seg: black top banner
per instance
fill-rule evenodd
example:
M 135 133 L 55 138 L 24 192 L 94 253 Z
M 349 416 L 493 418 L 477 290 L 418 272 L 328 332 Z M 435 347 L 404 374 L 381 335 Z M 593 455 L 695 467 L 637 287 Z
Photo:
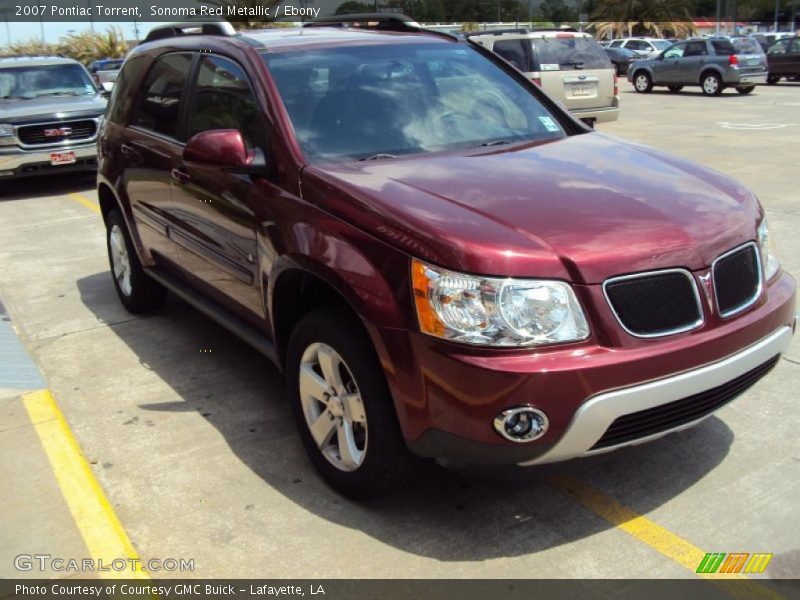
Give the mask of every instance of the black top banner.
M 633 3 L 614 0 L 57 0 L 0 0 L 0 18 L 8 22 L 132 22 L 136 21 L 170 22 L 226 20 L 235 23 L 297 22 L 353 13 L 402 13 L 422 24 L 435 23 L 577 23 L 602 22 L 615 24 L 644 22 L 665 24 L 719 18 L 723 21 L 742 21 L 746 13 L 749 22 L 757 21 L 791 23 L 795 20 L 797 11 L 790 1 L 779 2 L 776 8 L 757 0 L 741 0 L 734 2 L 711 0 L 675 0 L 667 2 L 653 0 Z

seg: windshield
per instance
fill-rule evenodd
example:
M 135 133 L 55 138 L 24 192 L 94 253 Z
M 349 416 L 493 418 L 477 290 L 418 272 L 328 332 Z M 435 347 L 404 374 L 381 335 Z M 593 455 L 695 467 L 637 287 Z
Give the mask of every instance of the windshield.
M 584 37 L 576 37 L 570 36 L 565 38 L 555 37 L 537 39 L 533 40 L 534 54 L 539 67 L 535 70 L 545 71 L 552 70 L 597 69 L 611 69 L 611 63 L 602 48 L 595 40 Z
M 5 68 L 0 71 L 0 99 L 7 98 L 30 99 L 42 96 L 53 95 L 77 95 L 96 94 L 96 89 L 89 76 L 81 65 L 75 64 L 61 64 L 55 65 Z
M 667 40 L 655 40 L 651 42 L 654 45 L 658 51 L 663 51 L 672 46 L 674 44 Z
M 263 55 L 275 80 L 303 151 L 310 160 L 345 160 L 389 159 L 396 156 L 486 145 L 498 145 L 517 141 L 555 139 L 565 135 L 557 120 L 536 98 L 534 94 L 493 63 L 471 48 L 462 45 L 437 43 L 324 48 Z
M 732 42 L 738 54 L 759 54 L 763 52 L 763 50 L 756 40 L 749 38 L 732 38 Z

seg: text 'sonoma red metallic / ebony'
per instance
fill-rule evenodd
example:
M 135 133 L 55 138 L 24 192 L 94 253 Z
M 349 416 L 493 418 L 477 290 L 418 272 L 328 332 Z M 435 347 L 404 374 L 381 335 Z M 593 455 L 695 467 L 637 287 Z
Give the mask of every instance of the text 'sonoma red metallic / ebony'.
M 596 132 L 577 121 L 502 59 L 479 47 L 420 29 L 402 19 L 381 24 L 389 32 L 350 27 L 313 27 L 234 34 L 218 23 L 197 34 L 174 27 L 158 29 L 128 57 L 120 74 L 99 139 L 99 191 L 115 285 L 122 303 L 133 312 L 156 309 L 169 289 L 252 344 L 286 373 L 288 394 L 309 457 L 330 484 L 350 497 L 378 493 L 397 485 L 408 472 L 414 455 L 476 463 L 538 464 L 585 456 L 649 440 L 698 423 L 767 373 L 788 345 L 795 325 L 795 283 L 772 254 L 763 211 L 753 193 L 731 179 L 690 162 Z

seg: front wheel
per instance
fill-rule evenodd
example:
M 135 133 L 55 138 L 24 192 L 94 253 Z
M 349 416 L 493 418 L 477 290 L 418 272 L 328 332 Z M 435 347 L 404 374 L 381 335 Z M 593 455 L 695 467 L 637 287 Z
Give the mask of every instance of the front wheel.
M 652 80 L 648 73 L 644 71 L 640 71 L 635 74 L 634 79 L 634 87 L 637 93 L 649 93 L 652 89 Z
M 668 85 L 668 90 L 672 93 L 677 93 L 681 91 L 683 87 L 683 85 L 670 85 L 669 87 Z
M 380 495 L 400 486 L 408 475 L 412 459 L 403 441 L 390 393 L 379 361 L 369 339 L 356 319 L 342 310 L 325 308 L 315 311 L 302 318 L 293 331 L 288 347 L 287 364 L 287 385 L 293 413 L 302 441 L 311 460 L 328 484 L 343 495 L 354 498 Z
M 755 88 L 755 86 L 738 86 L 737 85 L 736 90 L 739 94 L 744 95 L 750 94 Z
M 772 85 L 773 85 L 777 84 L 780 79 L 780 77 L 774 76 L 768 76 L 767 79 L 767 84 Z
M 722 93 L 723 87 L 722 81 L 718 75 L 714 73 L 706 73 L 703 77 L 701 84 L 703 93 L 708 96 L 716 96 Z
M 107 246 L 110 265 L 115 289 L 121 302 L 128 311 L 135 314 L 154 310 L 160 308 L 166 297 L 166 289 L 157 282 L 145 274 L 134 247 L 124 219 L 118 210 L 112 210 L 108 215 L 106 220 L 107 232 Z

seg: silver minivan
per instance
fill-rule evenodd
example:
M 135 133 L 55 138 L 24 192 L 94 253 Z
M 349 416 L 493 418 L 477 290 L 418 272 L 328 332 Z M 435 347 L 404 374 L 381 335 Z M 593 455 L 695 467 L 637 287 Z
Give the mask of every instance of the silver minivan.
M 578 117 L 589 125 L 617 120 L 619 113 L 619 92 L 615 70 L 604 50 L 592 36 L 574 31 L 514 29 L 482 32 L 468 35 L 470 40 L 494 52 L 515 66 Z

